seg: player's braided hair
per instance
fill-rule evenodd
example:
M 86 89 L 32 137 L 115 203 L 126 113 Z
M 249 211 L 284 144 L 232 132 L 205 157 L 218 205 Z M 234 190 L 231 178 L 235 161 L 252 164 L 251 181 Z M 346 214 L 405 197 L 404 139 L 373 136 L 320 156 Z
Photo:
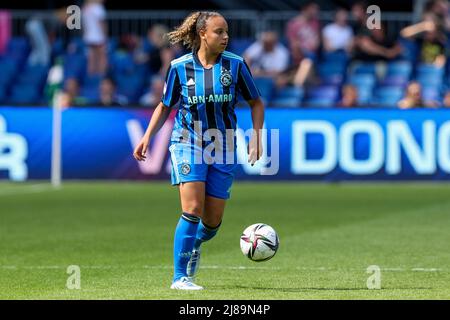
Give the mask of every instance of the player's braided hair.
M 205 29 L 207 20 L 211 17 L 216 16 L 222 16 L 220 13 L 212 11 L 198 11 L 191 14 L 185 19 L 181 25 L 177 27 L 174 31 L 168 33 L 167 36 L 168 40 L 173 44 L 181 42 L 189 48 L 196 49 L 200 48 L 200 43 L 199 32 Z

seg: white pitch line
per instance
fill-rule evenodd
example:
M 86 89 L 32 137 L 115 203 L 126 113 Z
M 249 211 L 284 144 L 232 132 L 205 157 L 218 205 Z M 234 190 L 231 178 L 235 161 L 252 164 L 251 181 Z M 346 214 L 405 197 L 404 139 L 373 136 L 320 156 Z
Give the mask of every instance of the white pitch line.
M 131 269 L 155 269 L 160 270 L 171 269 L 174 267 L 170 265 L 161 265 L 153 266 L 147 265 L 134 267 L 132 266 L 126 266 L 96 265 L 89 266 L 79 265 L 80 269 Z M 290 269 L 288 268 L 279 267 L 249 266 L 228 266 L 208 265 L 200 266 L 201 269 L 249 270 L 277 270 Z M 445 272 L 450 270 L 441 268 L 420 268 L 417 267 L 413 268 L 381 268 L 380 271 L 393 272 Z M 46 265 L 48 266 L 25 266 L 3 265 L 0 269 L 11 270 L 26 269 L 30 270 L 35 269 L 41 270 L 46 269 L 67 269 L 68 266 Z M 350 268 L 344 269 L 325 267 L 296 267 L 295 270 L 312 271 L 360 271 L 365 272 L 365 269 L 361 268 Z
M 11 195 L 36 193 L 48 191 L 52 191 L 59 190 L 54 188 L 51 185 L 47 184 L 32 184 L 34 185 L 29 185 L 19 186 L 7 189 L 0 189 L 0 196 L 7 196 Z

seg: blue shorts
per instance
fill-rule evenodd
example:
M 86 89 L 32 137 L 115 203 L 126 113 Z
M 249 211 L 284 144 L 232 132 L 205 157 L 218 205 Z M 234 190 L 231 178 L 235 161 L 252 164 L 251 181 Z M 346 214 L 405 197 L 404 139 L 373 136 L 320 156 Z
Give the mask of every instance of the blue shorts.
M 178 185 L 181 183 L 197 181 L 205 181 L 205 186 L 206 194 L 217 198 L 224 199 L 230 198 L 231 188 L 234 177 L 234 172 L 237 166 L 236 161 L 232 164 L 222 163 L 215 163 L 209 164 L 202 160 L 203 153 L 203 149 L 189 144 L 181 143 L 172 143 L 169 148 L 171 155 L 172 168 L 171 177 L 172 185 Z

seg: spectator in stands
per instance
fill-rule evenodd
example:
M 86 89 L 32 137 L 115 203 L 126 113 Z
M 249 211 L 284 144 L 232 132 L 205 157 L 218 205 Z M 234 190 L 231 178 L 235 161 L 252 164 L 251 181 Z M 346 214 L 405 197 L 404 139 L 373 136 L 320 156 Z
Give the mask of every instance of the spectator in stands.
M 52 61 L 56 57 L 67 52 L 71 36 L 71 31 L 67 28 L 66 23 L 67 15 L 65 6 L 52 12 L 51 16 L 45 16 L 37 14 L 31 17 L 26 23 L 25 28 L 32 47 L 32 51 L 28 59 L 28 63 L 31 65 L 39 65 L 48 66 Z M 61 44 L 56 51 L 52 52 L 52 48 L 56 41 L 60 41 Z M 51 56 L 54 52 L 55 56 Z
M 74 31 L 67 28 L 67 7 L 63 7 L 56 9 L 48 22 L 48 37 L 50 42 L 53 47 L 58 40 L 61 44 L 52 48 L 57 49 L 51 53 L 53 54 L 52 58 L 55 58 L 66 53 L 73 51 L 76 49 L 69 45 Z
M 161 100 L 162 94 L 163 96 L 164 84 L 164 78 L 158 75 L 157 75 L 152 78 L 149 91 L 143 95 L 140 99 L 140 105 L 150 107 L 156 107 L 157 105 Z
M 422 96 L 422 89 L 421 84 L 415 81 L 411 81 L 408 85 L 406 89 L 405 97 L 398 102 L 398 107 L 402 109 L 406 109 L 422 107 L 435 107 L 438 105 L 436 101 L 425 101 Z
M 110 77 L 106 77 L 101 81 L 100 86 L 100 100 L 99 104 L 103 106 L 123 106 L 128 104 L 128 99 L 124 96 L 116 93 L 116 84 L 114 80 Z
M 169 67 L 170 63 L 175 57 L 180 49 L 179 45 L 170 46 L 165 36 L 168 32 L 168 28 L 166 26 L 159 24 L 155 24 L 147 31 L 147 37 L 136 58 L 141 63 L 147 63 L 151 74 L 157 74 L 164 76 Z
M 447 44 L 445 19 L 443 18 L 432 10 L 434 1 L 429 1 L 426 6 L 426 10 L 423 17 L 423 21 L 409 26 L 402 29 L 400 33 L 403 38 L 414 38 L 418 44 L 419 50 L 419 55 L 418 60 L 420 63 L 433 64 L 437 67 L 443 67 L 446 62 L 446 42 Z
M 67 78 L 64 84 L 64 92 L 66 93 L 68 101 L 70 106 L 79 106 L 87 104 L 87 99 L 79 95 L 79 83 L 77 79 L 75 78 Z
M 317 54 L 320 44 L 320 24 L 318 16 L 319 16 L 320 7 L 315 2 L 307 2 L 302 8 L 300 14 L 288 21 L 286 32 L 286 36 L 288 40 L 292 61 L 292 66 L 288 70 L 284 77 L 279 78 L 278 86 L 282 86 L 288 83 L 291 83 L 297 86 L 303 86 L 310 75 L 313 69 L 314 64 L 317 59 Z
M 59 96 L 59 101 L 58 101 L 60 109 L 65 109 L 70 107 L 74 105 L 70 95 L 66 91 L 62 91 Z
M 348 13 L 345 9 L 341 8 L 336 11 L 334 23 L 326 25 L 322 31 L 323 43 L 323 47 L 325 51 L 329 52 L 344 51 L 350 53 L 353 43 L 353 32 L 352 28 L 348 24 Z
M 342 91 L 342 98 L 338 105 L 340 107 L 348 108 L 353 107 L 357 107 L 358 105 L 358 92 L 357 88 L 353 85 L 349 84 L 347 84 L 343 86 Z
M 132 33 L 125 33 L 121 35 L 120 35 L 118 43 L 117 50 L 132 54 L 136 51 L 140 44 L 139 38 L 136 34 Z
M 248 64 L 254 76 L 271 77 L 275 77 L 286 70 L 289 65 L 289 51 L 279 42 L 278 35 L 275 31 L 265 31 L 259 36 L 259 40 L 252 44 L 244 53 L 244 59 Z
M 83 39 L 88 49 L 88 73 L 91 75 L 103 75 L 106 73 L 108 64 L 107 57 L 107 37 L 106 12 L 103 4 L 103 0 L 86 0 L 86 4 L 82 7 L 82 20 L 83 24 L 82 28 L 84 32 Z
M 32 50 L 28 58 L 28 65 L 37 65 L 48 66 L 50 62 L 51 54 L 51 48 L 45 24 L 44 23 L 44 17 L 39 15 L 34 15 L 26 22 L 25 27 L 26 32 L 30 40 Z
M 356 35 L 360 35 L 367 31 L 368 30 L 366 25 L 367 19 L 367 3 L 364 1 L 357 1 L 352 5 L 351 10 L 351 15 L 353 19 L 352 18 L 351 26 L 353 30 L 353 34 Z
M 376 72 L 378 77 L 381 78 L 384 76 L 384 72 L 386 68 L 386 62 L 396 58 L 402 53 L 402 48 L 398 41 L 390 38 L 387 36 L 384 24 L 382 23 L 380 29 L 367 29 L 368 33 L 366 34 L 360 34 L 355 37 L 351 69 L 357 64 L 361 62 L 372 62 L 377 64 Z
M 402 48 L 396 40 L 389 38 L 386 34 L 385 26 L 381 23 L 381 28 L 377 29 L 377 28 L 369 30 L 369 33 L 364 35 L 358 35 L 355 40 L 355 44 L 354 57 L 356 60 L 369 61 L 377 61 L 381 60 L 383 61 L 393 59 L 397 57 L 402 52 Z
M 11 39 L 12 33 L 12 29 L 11 12 L 8 10 L 1 10 L 0 8 L 0 56 L 4 54 L 5 53 L 10 39 Z
M 433 15 L 433 17 L 437 25 L 437 29 L 444 33 L 450 33 L 450 4 L 448 0 L 429 0 L 425 6 L 425 16 L 429 15 Z
M 315 2 L 307 2 L 301 10 L 299 15 L 288 21 L 286 33 L 286 36 L 289 42 L 292 57 L 297 63 L 306 56 L 311 58 L 316 55 L 320 45 L 320 24 L 318 16 L 319 16 L 320 7 Z

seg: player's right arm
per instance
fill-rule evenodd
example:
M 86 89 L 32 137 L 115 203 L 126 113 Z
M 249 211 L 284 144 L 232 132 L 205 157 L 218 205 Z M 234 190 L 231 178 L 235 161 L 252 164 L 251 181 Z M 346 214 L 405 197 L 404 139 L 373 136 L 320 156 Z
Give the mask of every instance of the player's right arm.
M 134 158 L 139 161 L 145 161 L 146 157 L 145 155 L 149 145 L 151 139 L 159 130 L 163 125 L 167 119 L 172 109 L 168 107 L 161 102 L 160 102 L 154 111 L 149 124 L 144 135 L 139 143 L 136 147 L 133 153 Z
M 145 155 L 151 139 L 163 125 L 167 119 L 171 111 L 171 109 L 178 101 L 180 97 L 180 90 L 181 86 L 179 77 L 175 67 L 171 66 L 167 71 L 163 95 L 161 101 L 154 111 L 147 129 L 143 137 L 135 149 L 133 155 L 137 161 L 145 161 L 146 157 Z

